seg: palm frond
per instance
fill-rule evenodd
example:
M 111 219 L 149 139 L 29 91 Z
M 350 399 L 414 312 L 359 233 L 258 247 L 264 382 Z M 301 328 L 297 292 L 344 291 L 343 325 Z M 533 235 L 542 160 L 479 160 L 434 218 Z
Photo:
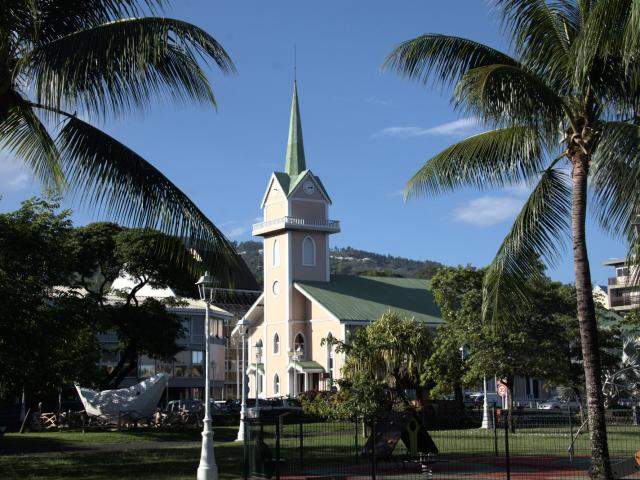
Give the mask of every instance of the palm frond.
M 580 28 L 580 18 L 574 5 L 566 1 L 559 1 L 549 2 L 545 0 L 497 0 L 497 6 L 500 12 L 503 24 L 513 39 L 515 49 L 524 64 L 538 74 L 548 76 L 550 83 L 554 83 L 566 76 L 566 70 L 570 62 L 569 52 L 571 41 L 576 35 Z
M 93 27 L 122 18 L 135 17 L 147 14 L 154 14 L 161 11 L 167 0 L 38 0 L 37 2 L 20 0 L 4 0 L 3 8 L 0 12 L 0 25 L 17 34 L 21 42 L 29 42 L 33 45 L 42 44 L 83 29 Z
M 590 179 L 593 192 L 594 212 L 599 223 L 609 233 L 632 240 L 634 231 L 632 223 L 640 213 L 640 126 L 629 123 L 619 122 L 606 122 L 601 125 L 599 142 L 595 151 L 590 172 Z
M 165 18 L 147 17 L 121 20 L 78 31 L 35 48 L 23 64 L 23 73 L 34 80 L 37 102 L 48 106 L 70 110 L 83 110 L 97 115 L 116 114 L 146 106 L 152 98 L 188 99 L 216 105 L 210 85 L 198 62 L 213 62 L 225 73 L 233 72 L 235 68 L 231 60 L 220 44 L 206 32 L 186 22 Z
M 446 86 L 455 84 L 468 70 L 482 66 L 493 64 L 518 65 L 518 62 L 502 52 L 475 41 L 459 37 L 434 34 L 425 34 L 402 43 L 390 53 L 383 64 L 383 69 L 390 69 L 403 76 L 425 83 L 432 79 L 434 83 L 438 82 Z
M 606 61 L 609 56 L 624 57 L 631 53 L 624 55 L 625 33 L 631 12 L 632 3 L 638 3 L 633 0 L 608 0 L 604 1 L 591 2 L 591 9 L 587 21 L 584 25 L 581 34 L 575 43 L 574 49 L 575 65 L 574 74 L 576 85 L 586 85 L 592 81 L 594 63 Z M 636 40 L 631 40 L 629 44 L 634 44 Z
M 73 116 L 61 129 L 57 140 L 61 154 L 62 162 L 72 190 L 83 204 L 102 211 L 115 221 L 138 227 L 156 229 L 170 236 L 180 238 L 196 251 L 212 274 L 228 284 L 232 275 L 231 271 L 238 267 L 239 261 L 233 249 L 220 231 L 188 197 L 163 174 L 140 156 L 102 131 Z M 191 258 L 179 260 L 191 262 Z
M 544 149 L 537 127 L 514 126 L 492 130 L 472 136 L 449 147 L 433 157 L 409 180 L 405 189 L 405 198 L 411 198 L 450 191 L 462 186 L 469 186 L 481 189 L 487 189 L 528 182 L 535 178 L 543 168 Z
M 494 64 L 473 69 L 467 72 L 457 84 L 454 99 L 456 107 L 491 124 L 498 125 L 515 125 L 522 124 L 535 125 L 542 129 L 546 138 L 553 141 L 567 111 L 562 99 L 537 75 L 518 66 Z
M 20 99 L 15 100 L 4 118 L 0 122 L 0 150 L 15 156 L 21 160 L 33 171 L 35 175 L 46 187 L 61 190 L 65 187 L 65 178 L 62 170 L 58 151 L 54 142 L 47 130 L 38 117 L 28 105 Z
M 559 170 L 550 167 L 542 175 L 538 183 L 525 204 L 485 274 L 483 289 L 483 317 L 490 318 L 497 323 L 504 321 L 510 310 L 519 304 L 528 304 L 527 281 L 542 275 L 539 263 L 541 257 L 553 265 L 557 260 L 561 252 L 561 241 L 564 235 L 568 234 L 571 210 L 571 192 L 568 175 Z

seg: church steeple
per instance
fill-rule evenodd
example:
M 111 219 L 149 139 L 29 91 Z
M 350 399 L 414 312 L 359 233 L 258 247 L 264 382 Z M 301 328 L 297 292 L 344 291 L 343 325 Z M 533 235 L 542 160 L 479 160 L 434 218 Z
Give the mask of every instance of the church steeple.
M 289 134 L 286 157 L 285 172 L 290 176 L 296 176 L 306 169 L 301 123 L 298 103 L 297 88 L 295 79 L 294 82 L 293 95 L 291 109 Z

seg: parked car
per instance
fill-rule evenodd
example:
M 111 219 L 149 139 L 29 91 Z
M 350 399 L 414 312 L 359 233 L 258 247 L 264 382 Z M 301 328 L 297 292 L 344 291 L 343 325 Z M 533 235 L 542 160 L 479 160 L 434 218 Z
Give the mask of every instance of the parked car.
M 581 407 L 580 403 L 576 400 L 572 400 L 559 397 L 553 397 L 538 405 L 538 409 L 544 410 L 561 409 L 565 409 L 569 408 L 576 409 L 580 409 Z
M 494 405 L 498 406 L 502 405 L 502 399 L 497 393 L 493 392 L 487 392 L 487 397 L 489 405 Z M 476 407 L 482 407 L 484 404 L 484 394 L 479 394 L 471 396 L 474 400 Z
M 302 406 L 299 400 L 286 397 L 284 398 L 260 399 L 257 407 L 253 406 L 247 409 L 247 414 L 249 418 L 256 418 L 264 413 L 268 414 L 277 415 L 285 413 L 298 413 L 302 412 Z M 255 405 L 255 398 L 252 403 Z

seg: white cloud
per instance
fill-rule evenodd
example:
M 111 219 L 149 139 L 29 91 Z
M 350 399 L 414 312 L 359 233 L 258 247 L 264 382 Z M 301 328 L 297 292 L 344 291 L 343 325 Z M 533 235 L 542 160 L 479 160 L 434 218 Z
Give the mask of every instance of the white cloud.
M 365 99 L 365 102 L 368 103 L 375 104 L 383 106 L 388 106 L 392 105 L 392 101 L 380 99 L 375 97 L 370 97 Z
M 464 118 L 432 127 L 426 128 L 414 126 L 408 127 L 388 127 L 375 134 L 374 137 L 382 136 L 387 137 L 406 138 L 424 136 L 460 136 L 470 134 L 477 130 L 479 124 L 475 118 Z
M 500 197 L 494 196 L 484 196 L 469 201 L 453 210 L 453 216 L 454 220 L 478 226 L 491 226 L 512 218 L 516 216 L 521 209 L 525 199 L 519 197 L 509 196 Z
M 8 191 L 19 191 L 27 188 L 30 176 L 24 164 L 15 158 L 5 155 L 0 155 L 0 189 Z
M 515 195 L 529 195 L 532 190 L 532 186 L 526 182 L 522 182 L 517 184 L 509 186 L 504 187 L 502 191 Z
M 392 192 L 386 195 L 388 196 L 391 197 L 402 197 L 404 194 L 404 190 L 399 190 Z
M 238 226 L 230 229 L 227 233 L 227 237 L 232 238 L 237 238 L 243 235 L 248 231 L 248 227 L 244 226 Z

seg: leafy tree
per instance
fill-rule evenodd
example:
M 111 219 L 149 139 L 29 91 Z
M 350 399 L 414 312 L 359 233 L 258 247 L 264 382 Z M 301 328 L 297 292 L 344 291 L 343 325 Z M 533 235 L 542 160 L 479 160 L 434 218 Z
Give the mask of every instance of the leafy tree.
M 462 326 L 466 324 L 466 319 L 459 318 L 465 296 L 468 292 L 481 291 L 483 278 L 483 273 L 470 266 L 454 268 L 450 267 L 440 269 L 432 279 L 432 286 L 435 299 L 440 308 L 441 314 L 446 323 L 438 328 L 433 347 L 433 351 L 426 364 L 424 379 L 433 383 L 431 391 L 432 396 L 438 396 L 447 395 L 453 392 L 455 401 L 460 411 L 464 410 L 463 378 L 465 371 L 465 365 L 462 361 L 460 350 L 467 342 Z M 477 322 L 477 318 L 473 318 L 473 323 Z
M 234 72 L 234 65 L 222 46 L 205 31 L 184 21 L 154 16 L 169 0 L 4 0 L 0 14 L 0 151 L 21 159 L 46 186 L 75 191 L 81 200 L 112 215 L 116 221 L 129 222 L 139 227 L 160 229 L 164 233 L 188 238 L 218 278 L 230 277 L 229 269 L 242 268 L 232 249 L 220 231 L 183 192 L 150 163 L 91 123 L 145 108 L 155 99 L 166 99 L 181 102 L 194 101 L 216 108 L 213 91 L 201 64 L 214 65 L 224 74 Z
M 162 246 L 167 244 L 166 236 L 158 231 L 123 228 L 110 223 L 96 223 L 75 230 L 75 268 L 81 285 L 91 291 L 93 297 L 102 308 L 99 316 L 96 320 L 103 331 L 113 330 L 118 335 L 120 356 L 117 364 L 101 381 L 101 388 L 116 388 L 126 376 L 137 369 L 139 355 L 145 355 L 164 360 L 171 360 L 181 349 L 177 342 L 184 335 L 180 319 L 166 310 L 166 306 L 157 300 L 146 298 L 141 303 L 137 296 L 141 289 L 147 285 L 156 288 L 177 288 L 194 295 L 194 278 L 186 268 L 173 259 L 162 254 Z M 112 283 L 120 276 L 126 276 L 133 280 L 133 287 L 129 291 L 117 292 L 117 300 L 113 299 Z M 107 303 L 107 294 L 111 297 Z
M 640 125 L 638 113 L 640 105 L 640 3 L 629 0 L 562 0 L 495 0 L 495 5 L 511 41 L 513 56 L 472 40 L 448 35 L 426 34 L 400 44 L 388 57 L 384 66 L 412 79 L 454 87 L 453 102 L 457 110 L 473 116 L 492 129 L 456 143 L 430 159 L 410 180 L 405 193 L 409 197 L 440 193 L 467 186 L 484 189 L 523 184 L 536 185 L 486 273 L 484 288 L 484 311 L 500 322 L 500 315 L 526 300 L 526 282 L 538 273 L 535 265 L 538 255 L 553 262 L 560 256 L 558 241 L 571 232 L 578 314 L 585 377 L 591 439 L 592 478 L 612 478 L 607 442 L 601 379 L 601 361 L 585 232 L 587 198 L 593 199 L 597 219 L 606 231 L 629 239 L 636 254 L 640 251 L 640 241 L 633 233 L 632 221 L 640 212 Z
M 456 400 L 462 403 L 462 386 L 477 384 L 484 376 L 496 376 L 502 379 L 509 391 L 509 400 L 513 399 L 514 380 L 517 375 L 543 378 L 552 384 L 570 389 L 574 397 L 584 399 L 584 375 L 576 314 L 576 296 L 574 287 L 551 281 L 546 277 L 533 279 L 528 282 L 530 300 L 527 304 L 509 312 L 509 322 L 498 328 L 492 323 L 482 321 L 482 285 L 485 271 L 469 267 L 445 268 L 433 278 L 434 295 L 448 324 L 439 328 L 434 344 L 434 352 L 427 364 L 426 377 L 437 384 L 431 394 L 440 395 L 456 391 Z M 601 356 L 606 367 L 617 366 L 621 341 L 617 328 L 603 325 L 599 330 L 601 341 Z M 470 356 L 462 362 L 458 349 L 461 345 L 469 347 Z
M 389 404 L 409 404 L 409 399 L 406 394 L 407 390 L 421 391 L 421 377 L 425 360 L 431 351 L 431 333 L 427 327 L 409 318 L 404 318 L 390 311 L 374 322 L 356 331 L 354 336 L 346 341 L 336 341 L 336 352 L 346 354 L 346 360 L 341 372 L 349 387 L 360 386 L 359 393 L 362 400 L 373 392 L 368 390 L 384 384 L 388 396 Z
M 55 201 L 32 199 L 24 202 L 18 211 L 0 215 L 0 318 L 0 398 L 16 397 L 23 388 L 30 398 L 50 394 L 64 384 L 75 380 L 93 384 L 98 374 L 95 367 L 99 352 L 93 322 L 93 304 L 69 291 L 53 287 L 67 285 L 71 274 L 70 266 L 73 253 L 72 228 L 68 211 L 56 212 L 59 206 Z

